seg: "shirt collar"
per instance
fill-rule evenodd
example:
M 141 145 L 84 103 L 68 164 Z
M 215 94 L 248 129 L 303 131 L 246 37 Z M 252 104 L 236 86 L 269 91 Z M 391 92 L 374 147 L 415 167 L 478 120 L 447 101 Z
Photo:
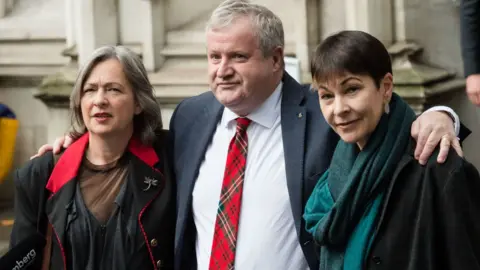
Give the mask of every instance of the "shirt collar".
M 283 82 L 280 82 L 277 86 L 274 92 L 256 109 L 253 112 L 246 116 L 248 118 L 254 122 L 263 126 L 267 128 L 272 128 L 277 118 L 280 114 L 281 97 L 282 91 Z M 222 126 L 226 127 L 239 116 L 229 109 L 230 108 L 225 107 L 223 113 L 221 122 Z

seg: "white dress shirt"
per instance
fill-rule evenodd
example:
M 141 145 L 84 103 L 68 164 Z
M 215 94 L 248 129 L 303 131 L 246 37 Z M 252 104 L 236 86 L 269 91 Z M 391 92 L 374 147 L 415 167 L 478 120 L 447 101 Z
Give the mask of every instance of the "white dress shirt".
M 239 225 L 235 263 L 235 270 L 278 270 L 297 270 L 308 269 L 307 263 L 298 240 L 288 193 L 281 125 L 281 105 L 282 83 L 280 83 L 272 95 L 256 110 L 246 117 L 253 121 L 247 129 L 248 141 L 248 150 Z M 211 143 L 208 148 L 193 190 L 193 216 L 197 232 L 196 251 L 198 270 L 207 270 L 209 265 L 218 205 L 226 163 L 229 144 L 235 133 L 237 115 L 225 107 L 221 120 L 218 124 Z

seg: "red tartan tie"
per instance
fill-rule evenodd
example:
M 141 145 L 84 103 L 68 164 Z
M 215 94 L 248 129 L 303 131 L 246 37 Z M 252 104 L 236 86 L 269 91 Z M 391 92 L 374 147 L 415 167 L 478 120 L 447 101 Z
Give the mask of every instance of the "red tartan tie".
M 230 142 L 222 187 L 220 197 L 216 220 L 209 267 L 210 270 L 225 270 L 234 269 L 234 265 L 236 246 L 236 241 L 239 221 L 244 178 L 248 146 L 248 139 L 246 131 L 251 120 L 247 118 L 236 118 L 237 124 L 235 136 Z

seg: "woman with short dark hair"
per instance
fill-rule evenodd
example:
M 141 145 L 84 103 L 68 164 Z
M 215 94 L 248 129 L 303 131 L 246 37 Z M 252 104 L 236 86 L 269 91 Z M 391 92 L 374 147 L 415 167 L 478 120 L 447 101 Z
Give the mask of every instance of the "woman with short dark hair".
M 58 157 L 49 152 L 30 161 L 15 174 L 15 221 L 11 237 L 11 247 L 15 246 L 24 239 L 37 233 L 45 234 L 48 241 L 44 253 L 43 260 L 36 260 L 46 269 L 173 269 L 173 258 L 175 215 L 175 190 L 165 149 L 166 136 L 162 130 L 160 108 L 156 100 L 144 66 L 136 54 L 124 47 L 105 46 L 96 50 L 80 71 L 71 95 L 72 127 L 76 141 Z
M 317 89 L 322 113 L 329 124 L 341 138 L 336 148 L 330 167 L 319 180 L 307 203 L 304 216 L 307 231 L 311 233 L 320 248 L 320 269 L 330 270 L 343 269 L 390 269 L 413 270 L 436 269 L 480 269 L 480 197 L 477 193 L 480 189 L 480 178 L 476 169 L 452 150 L 445 164 L 438 164 L 433 158 L 423 167 L 414 158 L 415 141 L 410 137 L 410 127 L 416 116 L 408 104 L 393 92 L 393 78 L 390 57 L 382 43 L 374 37 L 361 31 L 344 31 L 327 38 L 316 50 L 312 60 L 311 71 L 315 89 Z

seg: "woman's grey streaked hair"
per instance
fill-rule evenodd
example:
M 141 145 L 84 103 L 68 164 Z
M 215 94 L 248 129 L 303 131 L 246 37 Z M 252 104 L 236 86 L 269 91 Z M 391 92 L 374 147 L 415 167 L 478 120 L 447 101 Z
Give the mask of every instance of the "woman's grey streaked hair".
M 154 95 L 154 90 L 148 78 L 147 72 L 139 56 L 128 48 L 121 46 L 106 46 L 96 49 L 88 60 L 80 70 L 72 91 L 70 98 L 70 103 L 72 127 L 73 131 L 72 134 L 75 139 L 87 132 L 87 130 L 82 116 L 81 105 L 82 90 L 86 81 L 94 67 L 98 64 L 109 59 L 116 59 L 122 64 L 124 73 L 127 80 L 132 88 L 133 93 L 136 103 L 141 107 L 142 111 L 139 115 L 135 115 L 133 120 L 134 124 L 134 133 L 143 143 L 148 145 L 152 144 L 156 137 L 157 132 L 162 128 L 161 112 L 160 107 Z
M 250 3 L 248 0 L 227 0 L 220 4 L 213 12 L 207 24 L 206 29 L 207 32 L 213 30 L 222 29 L 232 25 L 236 19 L 243 17 L 247 17 L 250 19 L 255 35 L 258 39 L 260 48 L 264 56 L 270 56 L 273 51 L 276 47 L 284 48 L 285 44 L 284 37 L 284 32 L 282 23 L 279 17 L 275 15 L 272 11 L 265 7 L 260 5 Z

